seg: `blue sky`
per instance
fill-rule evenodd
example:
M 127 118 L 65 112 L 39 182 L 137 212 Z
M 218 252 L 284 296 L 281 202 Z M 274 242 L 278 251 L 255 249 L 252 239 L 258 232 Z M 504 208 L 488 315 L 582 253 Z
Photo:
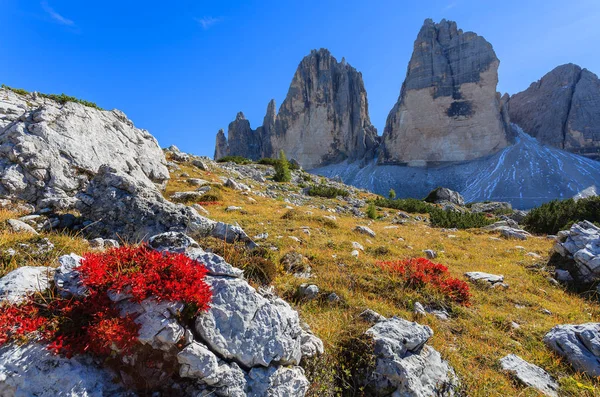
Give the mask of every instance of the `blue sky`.
M 477 32 L 491 42 L 501 61 L 499 91 L 513 93 L 522 90 L 558 64 L 573 62 L 600 74 L 600 0 L 508 0 L 500 1 L 462 0 L 430 0 L 425 2 L 378 0 L 231 1 L 148 1 L 0 0 L 0 51 L 3 55 L 0 65 L 0 83 L 47 93 L 65 93 L 95 102 L 107 109 L 122 109 L 139 127 L 148 129 L 164 147 L 173 144 L 190 153 L 213 156 L 215 133 L 234 119 L 237 112 L 243 111 L 254 129 L 262 122 L 268 101 L 274 97 L 279 107 L 284 98 L 298 63 L 311 49 L 325 47 L 339 60 L 343 57 L 362 73 L 369 99 L 371 120 L 381 134 L 388 113 L 398 97 L 416 35 L 425 18 L 455 20 L 461 29 Z

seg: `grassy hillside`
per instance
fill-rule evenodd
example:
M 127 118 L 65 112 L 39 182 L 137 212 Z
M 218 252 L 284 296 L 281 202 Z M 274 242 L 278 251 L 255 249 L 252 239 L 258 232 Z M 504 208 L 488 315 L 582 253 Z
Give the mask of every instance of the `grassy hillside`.
M 545 369 L 559 380 L 564 396 L 600 396 L 600 385 L 598 381 L 574 373 L 569 365 L 544 346 L 541 338 L 556 324 L 600 321 L 600 306 L 550 282 L 550 271 L 546 266 L 553 241 L 541 236 L 522 241 L 501 239 L 499 233 L 473 229 L 455 231 L 430 227 L 427 214 L 410 214 L 403 225 L 393 221 L 398 210 L 377 207 L 377 220 L 354 217 L 351 212 L 335 213 L 336 206 L 349 206 L 347 201 L 300 194 L 303 187 L 290 183 L 259 183 L 249 179 L 242 179 L 253 191 L 246 193 L 221 186 L 223 177 L 233 176 L 234 172 L 217 167 L 208 173 L 186 162 L 174 171 L 164 194 L 168 197 L 175 192 L 197 190 L 187 179 L 200 178 L 212 183 L 211 194 L 219 200 L 205 206 L 212 219 L 239 224 L 251 236 L 268 232 L 268 238 L 260 241 L 261 249 L 249 253 L 240 247 L 212 239 L 200 240 L 201 245 L 225 256 L 228 261 L 244 269 L 253 285 L 272 284 L 277 294 L 290 302 L 300 313 L 302 318 L 325 343 L 326 355 L 303 364 L 312 383 L 310 396 L 362 395 L 351 376 L 355 368 L 370 362 L 368 341 L 360 336 L 370 326 L 357 317 L 367 307 L 389 317 L 398 316 L 431 326 L 435 333 L 430 342 L 455 369 L 461 380 L 464 394 L 470 396 L 537 396 L 535 391 L 523 388 L 500 370 L 498 360 L 511 352 Z M 464 272 L 481 271 L 504 275 L 509 289 L 496 289 L 470 284 L 472 296 L 470 307 L 454 303 L 432 290 L 411 288 L 375 264 L 379 262 L 424 256 L 425 249 L 435 250 L 439 256 L 433 261 L 447 266 L 452 276 L 465 281 Z M 17 212 L 2 209 L 0 213 L 0 276 L 22 265 L 56 265 L 57 256 L 71 252 L 82 253 L 90 248 L 81 236 L 50 233 L 37 236 L 9 231 L 3 220 L 19 216 Z M 289 251 L 304 255 L 303 268 L 312 268 L 313 277 L 309 280 L 300 279 L 287 272 L 281 260 Z M 414 302 L 446 309 L 452 316 L 447 322 L 432 315 L 417 317 L 414 313 Z M 306 282 L 318 285 L 321 295 L 311 302 L 298 298 L 298 287 Z M 45 237 L 56 246 L 50 253 L 36 254 L 30 249 Z M 353 231 L 358 225 L 368 226 L 377 234 L 374 238 Z M 371 200 L 376 196 L 350 189 L 357 198 Z M 362 245 L 358 258 L 351 255 L 354 241 Z M 327 298 L 334 292 L 341 300 L 333 302 Z M 242 210 L 226 211 L 228 206 L 240 206 Z M 287 201 L 303 203 L 296 206 Z
M 273 284 L 277 293 L 291 302 L 311 328 L 325 342 L 326 354 L 315 362 L 305 364 L 312 381 L 312 396 L 361 395 L 348 376 L 354 361 L 369 358 L 359 354 L 348 354 L 347 346 L 359 353 L 362 342 L 360 335 L 370 326 L 357 317 L 367 307 L 387 316 L 398 316 L 429 325 L 436 332 L 430 342 L 457 371 L 465 394 L 471 396 L 534 396 L 538 394 L 519 385 L 500 370 L 498 360 L 512 352 L 545 369 L 560 380 L 563 393 L 569 396 L 600 396 L 599 382 L 573 373 L 569 365 L 545 347 L 541 338 L 555 325 L 566 323 L 581 323 L 600 320 L 600 307 L 552 283 L 546 265 L 553 242 L 543 235 L 522 241 L 499 238 L 499 233 L 474 229 L 454 231 L 430 227 L 426 214 L 419 216 L 426 221 L 411 219 L 405 224 L 393 224 L 394 210 L 378 208 L 379 220 L 332 213 L 328 210 L 347 203 L 334 199 L 307 197 L 306 205 L 292 205 L 284 201 L 291 194 L 301 189 L 291 184 L 280 184 L 277 198 L 260 197 L 256 192 L 263 191 L 265 185 L 249 180 L 241 180 L 254 190 L 248 194 L 222 187 L 218 188 L 223 201 L 206 207 L 212 219 L 240 224 L 250 236 L 268 232 L 268 238 L 260 243 L 266 250 L 262 255 L 276 267 Z M 421 257 L 426 249 L 436 250 L 439 256 L 433 261 L 446 265 L 453 276 L 465 280 L 464 272 L 481 271 L 504 275 L 509 288 L 505 290 L 471 285 L 472 306 L 449 304 L 438 296 L 406 287 L 376 265 L 377 261 Z M 166 198 L 176 191 L 194 190 L 185 180 L 189 178 L 201 178 L 218 184 L 228 173 L 219 169 L 207 173 L 190 165 L 182 164 L 181 169 L 174 172 L 165 193 Z M 307 281 L 286 273 L 279 259 L 292 250 L 305 256 L 315 277 Z M 204 240 L 200 245 L 213 247 L 236 265 L 252 270 L 256 263 L 252 256 L 235 247 L 220 242 Z M 453 315 L 448 322 L 432 316 L 416 317 L 412 307 L 417 302 L 444 307 Z M 311 301 L 297 299 L 297 288 L 304 282 L 317 284 L 323 296 Z M 377 234 L 374 238 L 352 231 L 358 225 L 367 225 Z M 359 242 L 364 248 L 357 258 L 351 256 L 352 242 Z M 326 297 L 331 293 L 337 294 L 342 300 L 331 304 Z M 243 210 L 226 211 L 227 206 L 238 206 Z M 367 193 L 361 193 L 362 198 L 375 198 Z M 259 276 L 252 282 L 258 287 Z M 324 217 L 336 216 L 336 221 Z

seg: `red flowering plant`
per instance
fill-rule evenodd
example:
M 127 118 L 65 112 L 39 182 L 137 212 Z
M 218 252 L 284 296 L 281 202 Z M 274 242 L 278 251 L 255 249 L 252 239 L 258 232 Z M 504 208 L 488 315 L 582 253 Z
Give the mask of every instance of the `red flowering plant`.
M 116 351 L 126 355 L 136 346 L 139 328 L 132 315 L 122 316 L 109 298 L 108 293 L 126 294 L 135 303 L 151 297 L 158 300 L 180 301 L 185 303 L 189 311 L 197 313 L 208 309 L 212 294 L 209 286 L 205 281 L 206 270 L 205 266 L 183 254 L 163 253 L 142 246 L 114 248 L 105 252 L 85 254 L 78 270 L 82 283 L 87 289 L 85 296 L 62 299 L 55 294 L 31 296 L 24 303 L 0 306 L 0 346 L 5 343 L 25 338 L 34 332 L 39 331 L 39 335 L 49 342 L 49 349 L 69 357 L 74 354 L 90 353 L 106 357 Z
M 402 280 L 406 287 L 416 289 L 432 288 L 440 292 L 447 298 L 462 305 L 469 306 L 471 294 L 467 283 L 450 275 L 446 266 L 432 262 L 424 258 L 411 258 L 409 259 L 394 261 L 381 261 L 376 263 L 377 266 Z

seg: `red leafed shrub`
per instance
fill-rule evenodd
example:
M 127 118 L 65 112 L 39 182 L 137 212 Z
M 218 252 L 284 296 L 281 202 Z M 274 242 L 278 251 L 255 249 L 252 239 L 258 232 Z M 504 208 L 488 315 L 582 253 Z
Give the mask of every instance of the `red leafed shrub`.
M 468 306 L 471 295 L 469 291 L 469 287 L 467 283 L 459 279 L 451 277 L 446 266 L 434 263 L 427 259 L 423 258 L 412 258 L 410 259 L 395 261 L 383 261 L 375 263 L 377 266 L 401 278 L 407 287 L 421 289 L 429 286 L 441 292 L 448 298 L 458 303 Z
M 56 293 L 50 298 L 31 297 L 23 304 L 0 306 L 0 345 L 24 337 L 37 330 L 49 343 L 49 349 L 69 357 L 74 354 L 91 353 L 101 356 L 109 356 L 114 350 L 126 355 L 136 346 L 139 328 L 133 316 L 121 316 L 108 297 L 107 292 L 125 293 L 130 295 L 132 300 L 138 302 L 152 296 L 159 300 L 183 301 L 194 312 L 207 310 L 211 299 L 210 287 L 205 283 L 206 267 L 182 254 L 160 253 L 143 245 L 138 247 L 124 247 L 112 249 L 103 253 L 89 253 L 84 255 L 79 270 L 83 284 L 89 292 L 82 298 L 60 299 Z
M 90 292 L 104 294 L 109 291 L 120 293 L 126 293 L 132 295 L 134 301 L 139 302 L 151 296 L 155 296 L 160 300 L 181 301 L 195 306 L 197 311 L 204 311 L 208 309 L 211 296 L 210 288 L 204 281 L 207 270 L 203 265 L 183 254 L 163 253 L 151 249 L 145 246 L 138 247 L 123 247 L 110 250 L 104 253 L 88 253 L 83 256 L 82 264 L 78 269 L 84 284 Z
M 47 323 L 47 319 L 40 316 L 38 308 L 31 305 L 26 304 L 24 305 L 13 305 L 0 307 L 0 346 L 11 340 L 15 340 L 39 329 Z

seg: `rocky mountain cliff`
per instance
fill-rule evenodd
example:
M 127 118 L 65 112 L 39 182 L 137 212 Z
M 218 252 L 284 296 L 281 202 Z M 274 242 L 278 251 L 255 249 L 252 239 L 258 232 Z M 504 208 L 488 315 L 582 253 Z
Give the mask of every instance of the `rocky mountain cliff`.
M 339 63 L 325 48 L 310 54 L 302 60 L 294 76 L 286 98 L 277 114 L 274 100 L 270 102 L 262 126 L 253 131 L 241 112 L 229 126 L 227 140 L 221 130 L 218 135 L 215 155 L 216 159 L 229 155 L 237 155 L 253 159 L 276 156 L 280 150 L 284 150 L 288 158 L 297 160 L 303 167 L 308 169 L 349 159 L 372 158 L 378 143 L 377 132 L 369 120 L 367 96 L 361 74 L 343 60 Z
M 437 24 L 428 18 L 421 29 L 415 42 L 413 54 L 409 64 L 406 78 L 398 101 L 389 114 L 383 136 L 383 146 L 379 160 L 381 164 L 459 161 L 471 160 L 492 154 L 510 144 L 511 136 L 504 104 L 497 91 L 499 61 L 490 43 L 473 32 L 464 32 L 458 28 L 455 22 L 444 20 Z
M 74 196 L 85 188 L 100 166 L 105 164 L 148 183 L 164 184 L 169 177 L 165 157 L 155 138 L 145 130 L 139 129 L 119 110 L 105 111 L 73 102 L 61 103 L 35 93 L 23 95 L 2 87 L 0 91 L 0 198 L 19 199 L 41 207 L 71 208 L 76 200 Z
M 508 103 L 509 114 L 512 121 L 522 127 L 524 131 L 535 137 L 542 143 L 563 149 L 595 159 L 600 159 L 600 81 L 595 74 L 574 64 L 565 64 L 554 69 L 536 82 L 531 84 L 528 89 L 512 96 Z

